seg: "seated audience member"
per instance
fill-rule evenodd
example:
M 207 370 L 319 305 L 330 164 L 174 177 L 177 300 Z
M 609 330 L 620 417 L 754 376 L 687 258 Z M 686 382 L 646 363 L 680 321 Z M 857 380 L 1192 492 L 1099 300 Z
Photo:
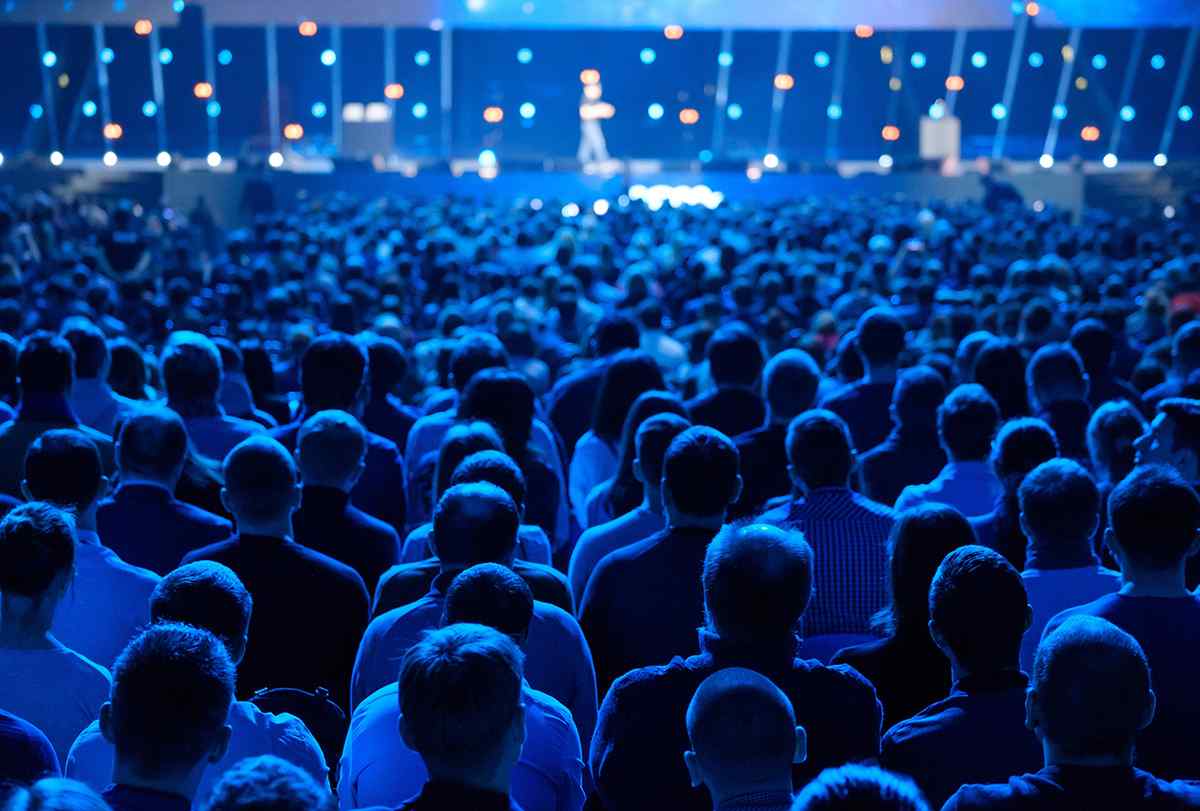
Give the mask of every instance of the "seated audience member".
M 377 616 L 392 609 L 417 601 L 427 594 L 434 579 L 446 568 L 435 551 L 437 544 L 434 524 L 415 529 L 406 542 L 413 549 L 422 547 L 429 551 L 413 563 L 404 563 L 393 567 L 384 574 L 374 595 L 373 615 Z M 522 533 L 527 527 L 522 523 L 518 529 L 517 551 L 539 558 L 544 562 L 532 562 L 515 556 L 509 564 L 513 570 L 528 582 L 537 599 L 557 606 L 570 613 L 574 613 L 574 603 L 565 577 L 549 565 L 550 547 L 544 533 Z M 484 450 L 466 457 L 454 470 L 445 490 L 459 484 L 485 483 L 492 484 L 505 492 L 517 507 L 519 521 L 524 515 L 524 506 L 527 491 L 524 477 L 519 467 L 510 457 L 500 451 Z
M 64 761 L 74 737 L 96 718 L 108 694 L 110 679 L 108 670 L 63 645 L 51 632 L 54 615 L 70 585 L 76 546 L 70 515 L 49 504 L 33 502 L 13 509 L 0 525 L 0 703 L 0 707 L 38 727 L 51 742 L 60 763 Z
M 793 767 L 793 785 L 801 785 L 826 767 L 877 757 L 882 712 L 869 682 L 847 666 L 828 667 L 795 658 L 796 630 L 808 602 L 812 584 L 812 551 L 798 533 L 762 525 L 725 528 L 708 547 L 702 577 L 705 607 L 700 654 L 629 672 L 615 683 L 606 696 L 590 751 L 591 772 L 604 807 L 631 811 L 663 809 L 709 811 L 713 804 L 704 792 L 693 790 L 680 752 L 688 748 L 686 725 L 679 723 L 699 684 L 715 672 L 732 666 L 751 668 L 778 686 L 791 701 L 797 723 L 807 731 L 808 760 Z
M 849 765 L 825 770 L 798 795 L 792 811 L 930 811 L 930 807 L 915 785 L 909 780 L 874 767 Z
M 211 633 L 184 624 L 155 624 L 135 638 L 115 662 L 111 697 L 101 708 L 99 724 L 103 737 L 113 745 L 112 779 L 102 795 L 113 811 L 187 811 L 194 802 L 206 769 L 226 756 L 232 731 L 227 721 L 234 695 L 235 669 L 225 646 Z
M 244 371 L 244 356 L 238 345 L 228 338 L 219 337 L 212 339 L 219 352 L 222 362 L 222 382 L 218 397 L 218 401 L 227 414 L 254 422 L 265 428 L 277 428 L 278 422 L 270 414 L 256 407 L 248 379 Z
M 846 422 L 854 442 L 854 447 L 865 451 L 875 447 L 886 439 L 891 429 L 892 421 L 890 411 L 897 376 L 899 356 L 905 347 L 905 326 L 893 310 L 887 307 L 875 307 L 860 315 L 855 328 L 857 351 L 862 361 L 864 372 L 862 379 L 853 382 L 823 400 L 820 407 L 836 413 Z
M 108 346 L 104 333 L 90 321 L 81 317 L 72 317 L 63 322 L 60 335 L 71 345 L 74 355 L 74 377 L 69 398 L 71 409 L 81 423 L 111 438 L 119 416 L 137 404 L 113 391 L 107 380 L 111 360 Z
M 330 811 L 333 805 L 328 789 L 323 787 L 308 774 L 287 761 L 268 754 L 245 759 L 224 773 L 203 805 L 204 811 Z
M 1026 378 L 1027 357 L 1018 342 L 1007 337 L 993 336 L 981 346 L 973 364 L 972 380 L 982 386 L 996 403 L 1002 421 L 1029 416 L 1030 411 Z
M 1029 361 L 1026 373 L 1031 410 L 1053 429 L 1058 440 L 1061 455 L 1085 465 L 1090 464 L 1086 441 L 1087 425 L 1091 415 L 1091 407 L 1087 399 L 1089 380 L 1079 357 L 1069 344 L 1050 344 L 1039 349 Z
M 425 455 L 415 470 L 410 468 L 407 492 L 409 522 L 415 526 L 410 535 L 429 525 L 438 501 L 449 485 L 453 472 L 462 461 L 473 453 L 485 450 L 503 451 L 503 442 L 495 427 L 483 420 L 454 423 L 444 434 L 437 450 Z M 413 562 L 426 559 L 431 556 L 427 549 L 410 548 L 406 537 L 400 562 Z M 537 527 L 538 532 L 545 537 L 544 531 Z
M 1058 443 L 1053 431 L 1043 420 L 1020 416 L 1006 422 L 997 434 L 992 446 L 990 464 L 1003 489 L 1003 495 L 990 512 L 969 519 L 979 543 L 1002 554 L 1018 569 L 1024 569 L 1028 543 L 1020 521 L 1019 488 L 1026 475 L 1039 465 L 1058 456 Z
M 639 396 L 648 391 L 660 391 L 666 388 L 661 371 L 653 359 L 645 353 L 637 350 L 627 350 L 617 354 L 607 366 L 595 402 L 591 427 L 577 442 L 571 459 L 568 478 L 570 507 L 578 525 L 587 528 L 586 498 L 595 486 L 609 479 L 617 472 L 618 458 L 618 444 L 625 420 L 632 406 Z
M 315 413 L 303 423 L 297 439 L 296 458 L 303 486 L 300 508 L 294 513 L 292 519 L 296 542 L 330 557 L 354 569 L 362 578 L 369 592 L 373 593 L 380 576 L 398 562 L 400 542 L 395 531 L 388 525 L 350 504 L 350 494 L 363 471 L 366 448 L 365 431 L 357 419 L 343 411 L 328 410 Z
M 1131 472 L 1135 466 L 1137 455 L 1135 444 L 1140 437 L 1147 433 L 1148 425 L 1139 410 L 1129 402 L 1106 402 L 1095 410 L 1089 421 L 1087 439 L 1092 471 L 1095 476 L 1100 498 L 1099 527 L 1094 537 L 1094 545 L 1102 563 L 1109 568 L 1115 569 L 1116 565 L 1109 550 L 1103 545 L 1104 532 L 1108 525 L 1108 498 L 1115 485 Z
M 668 448 L 663 465 L 662 494 L 667 527 L 648 538 L 610 553 L 594 567 L 579 610 L 580 623 L 592 649 L 598 683 L 603 690 L 626 671 L 697 651 L 696 629 L 703 615 L 700 578 L 707 546 L 723 525 L 728 506 L 737 498 L 741 487 L 737 449 L 729 438 L 710 427 L 693 427 L 679 434 Z
M 398 661 L 428 630 L 441 625 L 447 590 L 456 576 L 469 567 L 483 563 L 511 564 L 518 521 L 516 505 L 504 491 L 492 484 L 480 483 L 453 486 L 443 495 L 434 518 L 434 545 L 440 568 L 425 597 L 376 616 L 363 635 L 354 666 L 351 694 L 352 708 L 394 679 Z M 574 618 L 564 609 L 536 600 L 526 650 L 528 679 L 534 687 L 556 698 L 570 709 L 581 735 L 587 739 L 595 725 L 596 683 L 588 643 Z
M 1179 328 L 1171 340 L 1170 367 L 1165 381 L 1144 392 L 1143 399 L 1145 408 L 1153 412 L 1163 400 L 1185 396 L 1185 388 L 1189 378 L 1200 366 L 1200 321 L 1192 321 Z
M 409 360 L 405 352 L 398 342 L 391 338 L 372 333 L 365 333 L 358 338 L 368 353 L 369 387 L 369 397 L 362 410 L 361 418 L 364 428 L 395 443 L 398 449 L 404 449 L 409 431 L 421 415 L 419 411 L 404 404 L 396 393 L 396 389 L 403 383 L 408 373 Z
M 939 567 L 929 590 L 930 634 L 951 665 L 953 684 L 949 696 L 892 727 L 883 737 L 880 764 L 887 769 L 911 776 L 936 808 L 965 783 L 996 781 L 1037 767 L 1041 761 L 1040 745 L 1022 721 L 1027 679 L 1018 666 L 1019 645 L 1031 618 L 1020 574 L 998 553 L 977 545 L 964 547 L 950 553 Z
M 810 637 L 828 634 L 867 634 L 873 615 L 888 603 L 885 589 L 887 541 L 897 515 L 890 509 L 851 490 L 849 486 L 855 463 L 854 447 L 847 427 L 841 418 L 828 410 L 810 410 L 794 419 L 788 429 L 787 446 L 791 474 L 799 496 L 789 504 L 764 514 L 761 520 L 799 530 L 815 551 L 813 598 L 805 613 L 804 636 Z
M 946 396 L 946 381 L 929 366 L 917 366 L 901 372 L 896 379 L 890 410 L 893 429 L 886 439 L 859 456 L 859 474 L 864 494 L 878 503 L 892 505 L 906 487 L 925 483 L 936 477 L 946 464 L 946 453 L 939 441 L 937 429 L 937 411 Z
M 1072 347 L 1079 355 L 1088 379 L 1088 401 L 1093 411 L 1112 401 L 1126 401 L 1138 409 L 1142 408 L 1141 397 L 1128 381 L 1117 376 L 1113 368 L 1117 343 L 1116 337 L 1102 321 L 1096 318 L 1088 318 L 1077 323 L 1072 327 L 1069 340 Z
M 1109 526 L 1104 540 L 1120 566 L 1123 584 L 1119 591 L 1061 613 L 1047 624 L 1043 640 L 1068 618 L 1079 615 L 1103 618 L 1134 637 L 1144 651 L 1153 675 L 1157 709 L 1154 721 L 1137 735 L 1136 765 L 1164 779 L 1200 779 L 1200 763 L 1191 754 L 1200 716 L 1200 696 L 1195 688 L 1200 672 L 1194 652 L 1200 649 L 1200 597 L 1187 589 L 1185 582 L 1185 561 L 1200 548 L 1195 529 L 1200 525 L 1200 497 L 1177 473 L 1163 466 L 1139 466 L 1114 489 L 1109 500 Z
M 868 678 L 875 687 L 884 711 L 883 726 L 885 730 L 947 695 L 951 686 L 950 665 L 929 634 L 929 587 L 943 559 L 957 548 L 977 543 L 969 523 L 958 511 L 945 505 L 928 503 L 899 514 L 888 541 L 888 592 L 890 603 L 872 619 L 872 629 L 885 632 L 885 638 L 841 650 L 833 658 L 832 663 L 849 665 Z
M 51 503 L 73 514 L 76 540 L 73 577 L 54 617 L 52 631 L 58 642 L 108 668 L 128 642 L 148 620 L 147 601 L 159 579 L 157 575 L 126 563 L 106 547 L 96 531 L 97 504 L 105 493 L 109 481 L 102 475 L 99 453 L 90 439 L 75 430 L 57 429 L 42 434 L 30 447 L 26 455 L 23 489 L 29 499 Z
M 1061 612 L 1119 590 L 1122 586 L 1120 573 L 1102 567 L 1094 553 L 1093 539 L 1099 520 L 1100 500 L 1099 491 L 1088 472 L 1071 460 L 1057 459 L 1040 464 L 1022 482 L 1019 493 L 1021 525 L 1030 542 L 1022 577 L 1032 611 L 1031 625 L 1022 642 L 1020 664 L 1023 671 L 1030 672 L 1039 640 L 1047 622 Z
M 234 573 L 222 564 L 206 561 L 183 566 L 168 574 L 156 588 L 149 601 L 152 623 L 179 623 L 210 632 L 223 643 L 235 668 L 245 652 L 252 609 L 252 597 Z M 267 754 L 279 755 L 325 786 L 328 782 L 328 768 L 320 748 L 305 725 L 294 716 L 264 713 L 248 701 L 233 701 L 226 721 L 231 731 L 227 751 L 204 771 L 195 796 L 206 797 L 218 780 L 245 758 Z M 113 772 L 114 752 L 112 743 L 103 736 L 99 722 L 94 722 L 75 739 L 64 764 L 64 774 L 100 791 L 110 783 Z
M 1043 638 L 1036 657 L 1026 707 L 1026 724 L 1040 740 L 1044 766 L 1038 772 L 1010 777 L 1005 784 L 963 786 L 946 804 L 943 811 L 1048 811 L 1060 809 L 1118 808 L 1133 811 L 1167 809 L 1178 811 L 1200 808 L 1200 790 L 1192 783 L 1169 783 L 1134 766 L 1140 736 L 1158 712 L 1147 658 L 1134 638 L 1105 620 L 1080 615 L 1067 620 Z
M 935 502 L 953 506 L 969 518 L 991 512 L 1002 493 L 1001 484 L 986 460 L 1000 419 L 1000 412 L 995 402 L 985 389 L 977 384 L 963 384 L 952 390 L 938 410 L 938 431 L 941 443 L 949 461 L 939 474 L 926 484 L 905 487 L 897 499 L 895 509 L 901 511 L 922 503 Z
M 1200 400 L 1180 398 L 1167 398 L 1158 403 L 1156 415 L 1144 433 L 1134 442 L 1137 465 L 1156 464 L 1168 465 L 1173 468 L 1188 482 L 1194 486 L 1200 486 L 1200 436 L 1197 432 L 1200 427 Z
M 521 809 L 509 799 L 513 772 L 525 741 L 525 708 L 522 701 L 523 655 L 515 643 L 501 632 L 479 625 L 461 624 L 434 631 L 408 651 L 401 660 L 399 677 L 400 709 L 399 731 L 406 745 L 420 755 L 430 776 L 418 795 L 401 804 L 398 811 L 443 811 L 447 809 Z
M 231 449 L 246 438 L 264 432 L 263 426 L 251 421 L 226 415 L 218 400 L 223 377 L 222 360 L 218 349 L 210 339 L 196 332 L 178 331 L 171 335 L 162 354 L 160 365 L 169 407 L 181 416 L 192 444 L 202 456 L 221 461 Z
M 95 443 L 101 457 L 104 473 L 111 474 L 113 470 L 113 444 L 110 437 L 80 423 L 72 410 L 68 398 L 74 381 L 74 354 L 68 342 L 58 336 L 38 331 L 26 337 L 22 343 L 17 365 L 21 396 L 15 418 L 0 426 L 0 494 L 20 498 L 26 451 L 38 436 L 49 430 L 64 428 L 77 429 Z
M 596 566 L 610 553 L 648 538 L 665 528 L 665 519 L 661 484 L 665 455 L 672 441 L 691 426 L 683 417 L 672 414 L 657 414 L 644 421 L 638 429 L 636 437 L 636 455 L 633 463 L 635 475 L 643 484 L 643 502 L 639 507 L 606 523 L 587 529 L 580 537 L 573 548 L 568 569 L 568 578 L 575 604 L 581 606 L 588 582 Z
M 103 798 L 90 788 L 74 780 L 53 776 L 46 776 L 42 778 L 6 785 L 0 801 L 0 808 L 4 811 L 112 811 Z
M 793 418 L 813 407 L 821 375 L 810 354 L 798 349 L 787 349 L 777 354 L 767 363 L 763 375 L 763 393 L 767 413 L 763 424 L 736 437 L 744 483 L 742 494 L 730 511 L 730 517 L 736 519 L 759 514 L 771 499 L 790 495 L 793 488 L 789 474 L 786 447 L 787 428 Z
M 715 388 L 688 401 L 686 405 L 692 423 L 707 426 L 732 437 L 761 426 L 766 418 L 766 408 L 759 389 L 764 360 L 762 348 L 757 337 L 743 322 L 733 322 L 718 328 L 707 341 L 705 355 L 709 365 L 709 373 Z
M 119 483 L 115 491 L 98 504 L 96 511 L 96 528 L 105 545 L 131 565 L 140 566 L 162 575 L 178 566 L 183 557 L 193 550 L 228 537 L 232 532 L 232 524 L 226 519 L 179 500 L 173 495 L 184 473 L 188 452 L 188 434 L 178 413 L 165 408 L 141 407 L 123 421 L 115 448 Z
M 11 785 L 30 785 L 44 778 L 53 778 L 60 774 L 60 764 L 52 744 L 43 732 L 28 722 L 9 712 L 0 709 L 0 783 Z
M 346 691 L 357 642 L 369 617 L 369 599 L 361 577 L 346 565 L 294 542 L 291 518 L 301 499 L 295 463 L 284 447 L 270 437 L 254 437 L 238 445 L 225 459 L 223 501 L 236 520 L 237 532 L 228 539 L 187 554 L 184 563 L 211 559 L 234 570 L 254 598 L 255 606 L 247 649 L 239 667 L 239 696 L 247 697 L 263 687 L 326 688 L 337 703 L 346 706 Z
M 374 692 L 355 709 L 340 765 L 339 806 L 347 810 L 377 805 L 391 808 L 418 791 L 428 776 L 419 756 L 405 746 L 397 731 L 399 704 L 396 681 Z M 579 811 L 583 804 L 581 741 L 569 711 L 553 697 L 534 689 L 525 681 L 521 690 L 525 711 L 525 742 L 512 774 L 512 798 L 524 811 Z M 520 648 L 525 645 L 534 611 L 534 598 L 526 583 L 508 568 L 497 564 L 480 564 L 456 576 L 446 593 L 444 624 L 480 623 L 509 636 Z
M 797 725 L 789 698 L 767 678 L 751 670 L 735 667 L 718 671 L 701 682 L 688 707 L 685 719 L 691 748 L 683 754 L 692 788 L 707 787 L 715 811 L 750 808 L 760 811 L 790 811 L 793 798 L 791 767 L 793 763 L 802 763 L 806 756 L 805 730 Z
M 274 430 L 271 435 L 290 450 L 295 450 L 304 420 L 324 410 L 340 410 L 358 416 L 369 391 L 367 352 L 348 335 L 334 331 L 312 340 L 301 358 L 300 373 L 303 405 L 295 421 Z M 351 492 L 350 500 L 353 505 L 367 514 L 388 524 L 400 535 L 406 528 L 406 501 L 402 494 L 406 484 L 405 467 L 400 451 L 393 442 L 371 432 L 365 431 L 366 451 L 363 470 Z

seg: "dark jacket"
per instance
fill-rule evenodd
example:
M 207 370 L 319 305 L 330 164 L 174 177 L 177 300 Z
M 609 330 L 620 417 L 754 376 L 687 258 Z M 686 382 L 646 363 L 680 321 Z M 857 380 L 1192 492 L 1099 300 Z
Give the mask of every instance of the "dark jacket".
M 362 578 L 369 593 L 373 593 L 379 579 L 385 571 L 399 562 L 400 541 L 396 532 L 387 524 L 365 513 L 349 503 L 349 494 L 333 487 L 307 486 L 303 488 L 301 508 L 292 515 L 293 530 L 296 542 L 328 556 L 354 569 Z
M 715 389 L 688 401 L 685 405 L 693 424 L 708 426 L 714 428 L 730 437 L 735 437 L 763 425 L 766 415 L 765 403 L 758 393 L 747 389 L 732 387 Z
M 177 567 L 187 553 L 229 537 L 233 531 L 233 525 L 226 519 L 176 499 L 166 488 L 150 484 L 121 484 L 114 493 L 98 505 L 96 517 L 98 533 L 108 547 L 127 563 L 148 569 L 160 575 L 165 575 Z
M 905 487 L 930 482 L 937 476 L 946 464 L 947 458 L 938 440 L 936 427 L 931 426 L 925 431 L 898 426 L 879 444 L 859 456 L 859 470 L 862 492 L 870 499 L 889 506 L 893 506 Z
M 428 593 L 434 580 L 441 571 L 439 559 L 431 558 L 426 560 L 393 566 L 382 575 L 374 592 L 373 616 L 378 616 L 387 611 L 419 600 Z M 510 567 L 529 585 L 535 600 L 552 604 L 573 615 L 574 607 L 568 583 L 564 575 L 549 566 L 515 559 Z

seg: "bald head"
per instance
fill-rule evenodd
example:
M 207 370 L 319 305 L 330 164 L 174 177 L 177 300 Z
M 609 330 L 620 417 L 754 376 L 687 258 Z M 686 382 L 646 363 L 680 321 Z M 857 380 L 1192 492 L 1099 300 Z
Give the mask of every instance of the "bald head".
M 351 489 L 362 473 L 366 448 L 365 432 L 360 422 L 347 412 L 338 410 L 319 411 L 304 422 L 299 433 L 297 443 L 297 458 L 302 479 L 306 485 L 332 487 L 347 491 Z
M 249 532 L 251 527 L 281 523 L 288 520 L 292 511 L 298 506 L 297 473 L 291 454 L 276 440 L 262 436 L 255 436 L 245 440 L 231 450 L 224 460 L 223 469 L 225 487 L 222 494 L 225 505 L 236 518 L 241 533 Z

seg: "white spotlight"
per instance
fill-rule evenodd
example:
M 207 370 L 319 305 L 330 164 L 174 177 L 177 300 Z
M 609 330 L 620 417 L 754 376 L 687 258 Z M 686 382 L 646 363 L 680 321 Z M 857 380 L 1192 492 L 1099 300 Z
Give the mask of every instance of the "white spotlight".
M 1110 152 L 1105 154 L 1102 159 L 1102 164 L 1107 168 L 1115 168 L 1118 164 L 1118 159 L 1116 155 Z
M 1163 153 L 1157 153 L 1153 158 L 1153 164 L 1157 167 L 1164 167 L 1167 163 L 1167 156 Z
M 268 157 L 268 163 L 270 167 L 277 169 L 283 166 L 284 160 L 283 154 L 277 151 L 272 151 Z
M 105 152 L 102 159 L 105 166 L 112 167 L 117 164 L 118 160 L 116 153 L 110 150 Z
M 779 167 L 780 161 L 777 155 L 773 153 L 769 153 L 764 156 L 762 163 L 765 168 L 773 170 Z
M 578 216 L 580 212 L 580 207 L 575 203 L 569 203 L 564 205 L 561 212 L 563 217 L 568 218 L 573 218 Z
M 1173 219 L 1176 214 L 1176 209 L 1171 205 L 1166 205 L 1163 210 L 1163 216 L 1167 219 Z
M 1050 169 L 1055 163 L 1053 156 L 1048 153 L 1043 153 L 1039 159 L 1039 165 L 1045 169 Z
M 166 168 L 171 164 L 172 158 L 169 152 L 165 151 L 160 151 L 156 157 L 156 162 L 159 167 Z
M 893 167 L 894 161 L 891 155 L 885 153 L 880 156 L 878 160 L 879 166 L 885 169 L 889 169 Z
M 206 160 L 208 167 L 215 168 L 221 165 L 222 157 L 219 152 L 213 151 L 207 154 Z
M 601 198 L 594 201 L 592 208 L 595 215 L 600 216 L 606 215 L 610 209 L 609 200 Z
M 64 158 L 62 152 L 55 150 L 49 154 L 49 161 L 53 166 L 57 167 L 62 165 Z

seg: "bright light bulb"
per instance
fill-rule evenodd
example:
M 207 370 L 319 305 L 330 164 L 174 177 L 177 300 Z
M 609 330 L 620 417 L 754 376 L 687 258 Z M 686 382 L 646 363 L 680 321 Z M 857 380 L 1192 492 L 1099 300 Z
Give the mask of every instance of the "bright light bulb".
M 1115 154 L 1110 152 L 1105 154 L 1102 159 L 1102 164 L 1107 168 L 1112 168 L 1116 167 L 1118 163 L 1118 159 Z
M 894 161 L 891 155 L 887 154 L 882 154 L 878 160 L 879 166 L 885 169 L 890 169 L 894 165 Z
M 213 151 L 206 156 L 206 161 L 209 167 L 214 168 L 219 167 L 222 161 L 222 157 L 219 152 Z
M 768 169 L 774 169 L 778 168 L 780 162 L 778 156 L 773 153 L 767 153 L 763 159 L 763 165 Z
M 1053 156 L 1047 153 L 1043 153 L 1039 159 L 1039 165 L 1046 170 L 1052 168 L 1055 162 Z
M 105 152 L 102 159 L 105 166 L 112 167 L 117 164 L 118 160 L 116 153 L 110 150 Z
M 1155 166 L 1160 167 L 1164 167 L 1167 163 L 1167 156 L 1163 153 L 1157 153 L 1153 158 L 1153 162 Z
M 159 167 L 166 168 L 172 163 L 172 156 L 166 151 L 160 151 L 156 157 L 156 162 Z
M 52 165 L 57 167 L 62 165 L 64 158 L 63 154 L 60 151 L 56 150 L 50 153 L 49 160 Z

